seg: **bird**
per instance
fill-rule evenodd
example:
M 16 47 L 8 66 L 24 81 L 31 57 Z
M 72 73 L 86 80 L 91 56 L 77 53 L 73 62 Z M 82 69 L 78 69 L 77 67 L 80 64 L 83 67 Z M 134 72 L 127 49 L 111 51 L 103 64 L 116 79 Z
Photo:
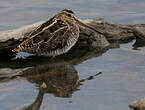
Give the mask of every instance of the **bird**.
M 61 55 L 67 52 L 75 45 L 78 40 L 80 31 L 79 29 L 79 25 L 86 27 L 94 31 L 99 33 L 97 30 L 90 26 L 81 22 L 75 15 L 74 12 L 68 9 L 64 9 L 56 14 L 56 15 L 49 20 L 45 22 L 29 34 L 26 40 L 25 40 L 21 43 L 15 48 L 12 50 L 17 53 L 20 52 L 25 52 L 38 55 L 49 56 L 55 57 L 56 56 Z

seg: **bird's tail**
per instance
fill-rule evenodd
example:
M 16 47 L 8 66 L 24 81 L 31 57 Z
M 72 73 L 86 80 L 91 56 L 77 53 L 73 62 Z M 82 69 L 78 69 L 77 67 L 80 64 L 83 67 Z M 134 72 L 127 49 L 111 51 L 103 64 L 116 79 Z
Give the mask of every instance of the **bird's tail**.
M 17 48 L 14 48 L 12 51 L 16 53 L 20 52 L 21 51 Z

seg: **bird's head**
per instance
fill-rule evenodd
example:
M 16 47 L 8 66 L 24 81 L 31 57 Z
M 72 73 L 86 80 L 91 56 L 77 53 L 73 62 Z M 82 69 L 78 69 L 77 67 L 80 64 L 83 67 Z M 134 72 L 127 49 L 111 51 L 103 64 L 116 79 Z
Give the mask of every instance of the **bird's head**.
M 74 12 L 70 10 L 66 9 L 65 9 L 61 11 L 54 17 L 58 18 L 56 17 L 60 18 L 65 21 L 75 21 L 75 17 L 76 19 Z
M 81 21 L 76 17 L 74 12 L 68 9 L 65 9 L 61 11 L 55 16 L 60 18 L 63 19 L 65 21 L 70 21 L 68 22 L 74 21 L 79 25 L 90 29 L 100 34 L 102 34 L 102 33 L 98 31 L 94 28 L 86 24 Z

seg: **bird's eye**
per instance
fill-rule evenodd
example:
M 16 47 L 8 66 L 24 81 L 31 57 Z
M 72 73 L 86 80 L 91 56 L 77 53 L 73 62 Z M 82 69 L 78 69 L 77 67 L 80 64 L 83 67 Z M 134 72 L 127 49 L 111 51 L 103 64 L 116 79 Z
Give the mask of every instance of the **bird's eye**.
M 67 14 L 68 17 L 71 17 L 71 14 Z

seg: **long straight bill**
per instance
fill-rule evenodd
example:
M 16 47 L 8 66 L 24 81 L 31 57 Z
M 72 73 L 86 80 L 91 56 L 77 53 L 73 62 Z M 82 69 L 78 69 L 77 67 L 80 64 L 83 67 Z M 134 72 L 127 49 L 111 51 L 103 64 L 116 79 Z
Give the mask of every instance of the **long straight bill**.
M 88 25 L 82 22 L 76 18 L 75 17 L 76 22 L 80 25 L 88 28 L 100 34 L 104 34 L 103 33 L 95 29 L 95 28 Z

